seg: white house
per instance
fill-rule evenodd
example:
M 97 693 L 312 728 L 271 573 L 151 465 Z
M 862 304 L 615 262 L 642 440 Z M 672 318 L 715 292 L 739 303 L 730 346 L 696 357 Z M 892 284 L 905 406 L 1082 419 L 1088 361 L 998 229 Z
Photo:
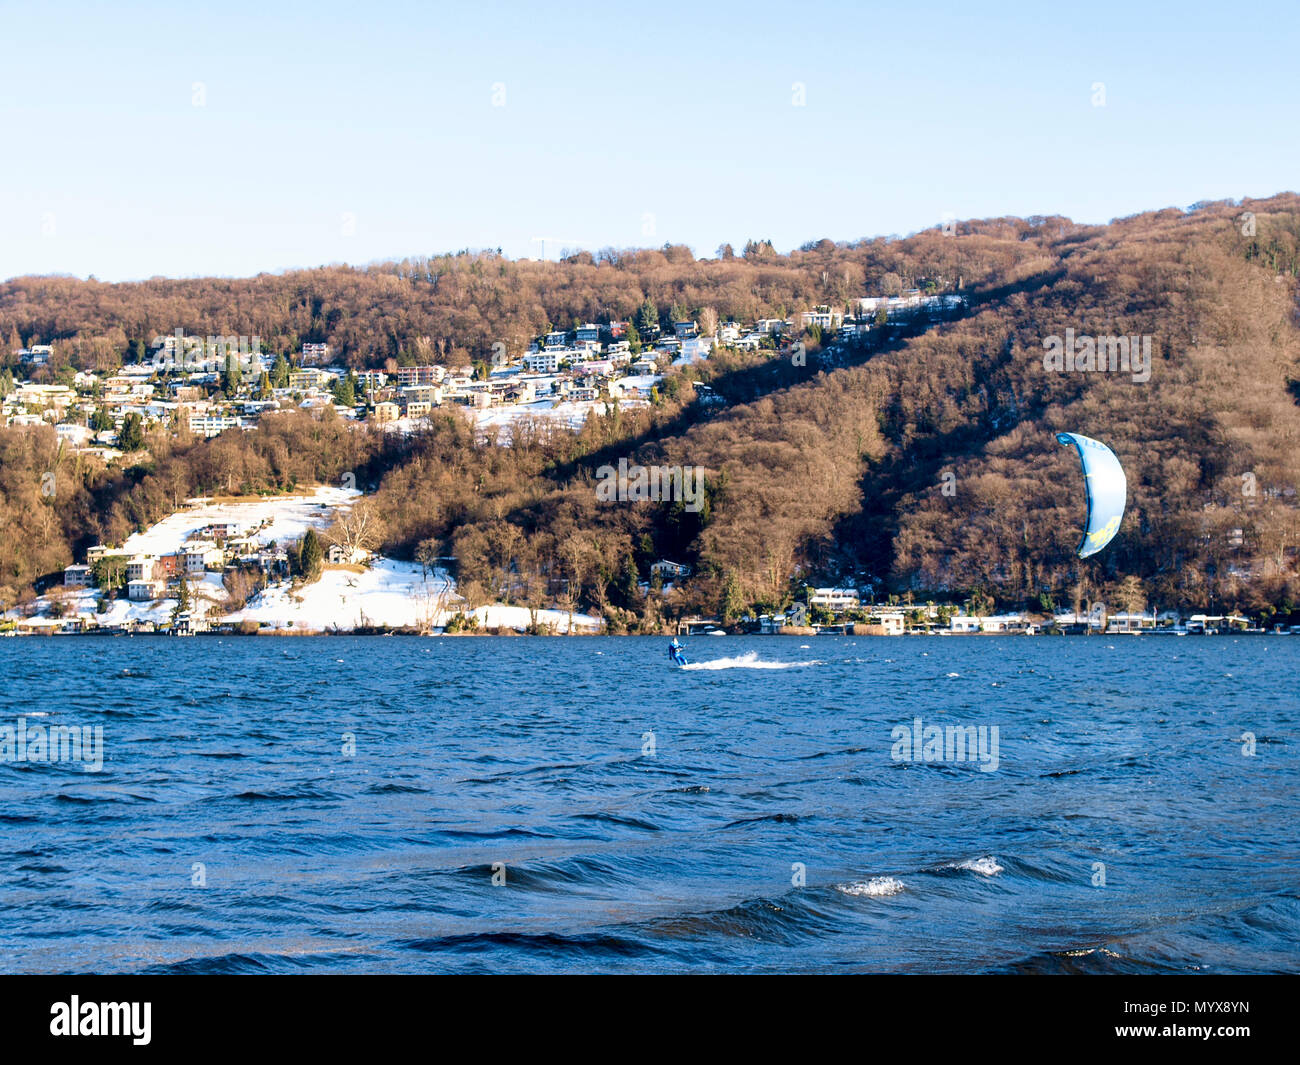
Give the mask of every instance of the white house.
M 1152 613 L 1122 611 L 1109 616 L 1107 620 L 1107 632 L 1121 633 L 1153 630 L 1156 625 L 1156 616 Z
M 523 355 L 523 362 L 526 368 L 533 373 L 557 373 L 559 368 L 560 354 L 555 350 L 547 350 L 539 352 Z
M 92 574 L 90 565 L 76 564 L 64 568 L 64 587 L 90 587 L 92 583 Z
M 841 609 L 856 608 L 861 604 L 857 590 L 853 588 L 814 588 L 809 600 L 809 605 L 833 609 Z
M 150 579 L 132 580 L 127 583 L 128 599 L 135 601 L 149 601 L 162 597 L 162 582 Z
M 690 575 L 692 569 L 688 566 L 665 560 L 661 560 L 652 564 L 650 568 L 652 574 L 658 574 L 662 577 L 683 578 Z
M 190 415 L 188 426 L 192 433 L 208 438 L 214 437 L 231 428 L 239 428 L 242 424 L 239 418 L 227 415 L 217 414 Z
M 819 308 L 815 310 L 803 312 L 801 316 L 801 324 L 804 329 L 808 329 L 815 325 L 825 330 L 837 328 L 844 321 L 842 312 L 833 311 L 828 308 Z
M 214 543 L 204 541 L 188 542 L 184 547 L 183 552 L 184 568 L 187 575 L 196 575 L 201 576 L 210 566 L 214 568 L 218 567 L 224 562 L 224 552 Z
M 147 582 L 152 580 L 154 573 L 155 557 L 147 555 L 135 555 L 128 559 L 126 567 L 126 578 L 128 582 L 142 581 Z
M 886 635 L 895 636 L 902 636 L 905 631 L 905 617 L 901 611 L 882 611 L 869 617 L 868 624 L 878 624 L 884 627 Z
M 680 353 L 677 361 L 683 363 L 693 362 L 707 358 L 712 349 L 712 338 L 698 337 L 691 337 L 681 341 Z

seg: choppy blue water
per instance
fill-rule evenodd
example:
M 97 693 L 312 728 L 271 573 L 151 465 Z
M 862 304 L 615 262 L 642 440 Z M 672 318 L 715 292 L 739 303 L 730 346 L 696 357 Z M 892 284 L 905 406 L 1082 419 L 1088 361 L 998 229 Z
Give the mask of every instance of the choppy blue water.
M 1300 969 L 1300 845 L 1297 830 L 1300 637 L 1144 638 L 694 638 L 687 655 L 714 668 L 672 669 L 662 639 L 78 638 L 0 640 L 0 724 L 103 726 L 103 771 L 36 761 L 0 763 L 0 955 L 8 972 L 510 972 L 533 971 L 1246 972 Z M 998 727 L 997 760 L 904 760 L 892 728 L 935 725 Z

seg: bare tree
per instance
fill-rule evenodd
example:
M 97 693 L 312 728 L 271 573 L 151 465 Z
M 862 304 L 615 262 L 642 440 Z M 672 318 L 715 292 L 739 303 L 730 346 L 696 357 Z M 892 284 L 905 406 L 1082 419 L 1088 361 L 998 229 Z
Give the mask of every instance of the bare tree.
M 372 550 L 378 547 L 386 533 L 386 524 L 373 504 L 368 500 L 363 499 L 340 511 L 338 517 L 326 534 L 327 541 L 344 547 L 350 557 L 360 550 Z

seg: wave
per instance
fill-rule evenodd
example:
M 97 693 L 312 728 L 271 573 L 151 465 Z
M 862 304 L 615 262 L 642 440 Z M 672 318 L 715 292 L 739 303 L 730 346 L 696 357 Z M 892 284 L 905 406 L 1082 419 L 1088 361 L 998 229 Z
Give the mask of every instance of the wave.
M 706 940 L 718 938 L 794 945 L 842 931 L 841 918 L 819 906 L 813 893 L 788 892 L 777 898 L 759 897 L 745 900 L 727 908 L 652 919 L 639 926 L 646 936 L 657 942 L 665 940 Z
M 985 876 L 994 876 L 1004 871 L 1004 867 L 998 863 L 997 859 L 991 855 L 973 859 L 969 859 L 951 864 L 951 868 L 975 872 Z
M 787 662 L 760 660 L 756 651 L 751 651 L 737 657 L 728 657 L 701 662 L 689 663 L 680 668 L 687 670 L 760 669 L 769 669 L 778 670 L 821 665 L 825 664 L 818 660 Z
M 884 897 L 897 894 L 905 890 L 905 885 L 902 881 L 890 876 L 874 877 L 867 881 L 861 882 L 855 882 L 845 885 L 836 885 L 836 890 L 848 895 L 874 897 Z
M 539 957 L 553 965 L 556 956 L 574 956 L 584 958 L 635 958 L 665 954 L 659 948 L 628 937 L 603 933 L 565 934 L 554 932 L 532 933 L 508 931 L 448 935 L 434 938 L 395 941 L 394 946 L 400 949 L 433 954 L 496 954 L 503 950 Z
M 233 796 L 234 799 L 246 802 L 292 802 L 302 800 L 326 801 L 339 799 L 340 796 L 333 792 L 307 785 L 267 791 L 256 791 L 252 790 L 241 792 Z

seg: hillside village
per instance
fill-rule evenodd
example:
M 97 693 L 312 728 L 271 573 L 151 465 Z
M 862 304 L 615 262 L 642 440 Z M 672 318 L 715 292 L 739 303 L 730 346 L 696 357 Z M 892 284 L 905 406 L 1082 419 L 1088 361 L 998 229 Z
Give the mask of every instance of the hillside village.
M 65 365 L 52 374 L 53 344 L 32 344 L 19 351 L 15 373 L 0 373 L 0 426 L 52 425 L 65 447 L 115 462 L 142 445 L 144 432 L 158 429 L 210 438 L 232 429 L 252 429 L 268 411 L 332 407 L 343 417 L 408 432 L 436 410 L 460 408 L 483 427 L 508 426 L 519 417 L 546 417 L 578 428 L 592 410 L 602 414 L 610 403 L 628 407 L 650 403 L 674 370 L 708 358 L 716 348 L 787 353 L 800 338 L 813 337 L 820 344 L 852 343 L 889 321 L 950 313 L 963 297 L 909 291 L 893 296 L 863 297 L 842 311 L 820 306 L 784 319 L 760 319 L 747 325 L 732 321 L 704 325 L 694 320 L 673 322 L 670 332 L 651 322 L 576 323 L 572 330 L 550 330 L 513 356 L 499 343 L 487 359 L 450 366 L 388 360 L 384 369 L 342 366 L 328 342 L 305 342 L 287 358 L 261 352 L 259 338 L 190 336 L 181 331 L 154 338 L 145 357 L 110 374 L 83 373 Z

